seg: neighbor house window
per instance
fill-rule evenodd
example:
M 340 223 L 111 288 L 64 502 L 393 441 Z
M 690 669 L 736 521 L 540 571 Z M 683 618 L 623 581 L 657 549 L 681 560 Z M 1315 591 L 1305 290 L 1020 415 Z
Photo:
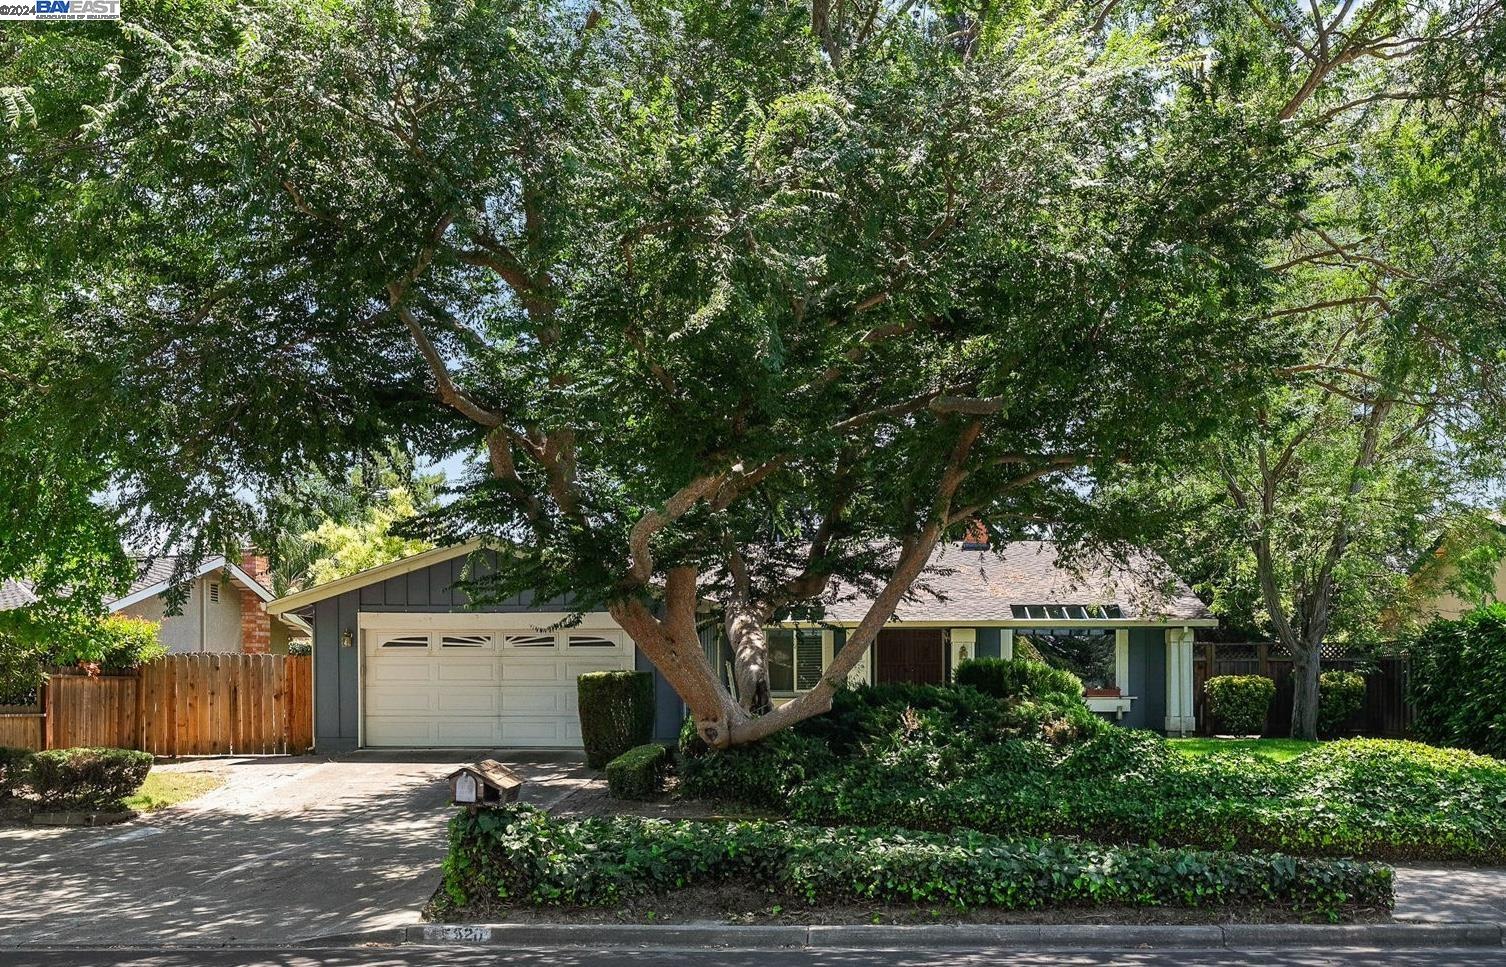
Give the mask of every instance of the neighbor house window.
M 1072 672 L 1081 679 L 1086 690 L 1093 692 L 1116 692 L 1120 684 L 1116 680 L 1116 631 L 1108 628 L 1029 628 L 1014 630 L 1015 651 L 1016 657 L 1033 657 L 1032 652 L 1049 665 Z
M 770 690 L 775 693 L 787 693 L 814 688 L 819 681 L 824 668 L 822 641 L 822 632 L 818 629 L 771 629 L 767 631 Z

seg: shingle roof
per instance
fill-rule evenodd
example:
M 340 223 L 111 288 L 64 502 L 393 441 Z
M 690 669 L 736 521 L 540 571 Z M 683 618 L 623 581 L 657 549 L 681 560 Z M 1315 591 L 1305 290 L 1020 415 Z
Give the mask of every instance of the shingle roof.
M 0 611 L 15 609 L 35 602 L 37 598 L 32 592 L 30 585 L 25 582 L 13 579 L 6 579 L 0 582 Z
M 122 598 L 131 596 L 142 590 L 171 580 L 179 559 L 178 555 L 164 555 L 155 558 L 137 559 L 138 572 L 136 578 Z
M 941 544 L 933 554 L 913 600 L 903 602 L 895 612 L 897 621 L 1007 621 L 1013 618 L 1012 606 L 1050 604 L 1117 605 L 1126 620 L 1188 620 L 1212 618 L 1210 610 L 1153 554 L 1144 551 L 1130 555 L 1125 563 L 1085 560 L 1059 564 L 1057 546 L 1051 541 L 1014 541 L 985 550 L 964 549 L 960 544 Z M 828 601 L 825 618 L 839 622 L 860 620 L 871 605 L 868 599 L 854 596 L 851 588 L 837 585 Z

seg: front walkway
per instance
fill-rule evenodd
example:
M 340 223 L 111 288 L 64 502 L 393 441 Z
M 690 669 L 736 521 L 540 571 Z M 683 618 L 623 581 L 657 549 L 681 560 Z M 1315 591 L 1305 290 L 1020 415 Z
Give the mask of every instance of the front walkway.
M 438 883 L 449 816 L 447 772 L 483 754 L 454 750 L 383 754 L 359 753 L 342 757 L 272 757 L 199 760 L 165 767 L 176 770 L 220 772 L 226 784 L 202 797 L 121 826 L 98 828 L 0 827 L 0 946 L 31 944 L 281 943 L 415 922 Z M 548 808 L 584 785 L 591 775 L 577 758 L 543 757 L 501 751 L 491 754 L 517 769 L 525 778 L 524 799 Z

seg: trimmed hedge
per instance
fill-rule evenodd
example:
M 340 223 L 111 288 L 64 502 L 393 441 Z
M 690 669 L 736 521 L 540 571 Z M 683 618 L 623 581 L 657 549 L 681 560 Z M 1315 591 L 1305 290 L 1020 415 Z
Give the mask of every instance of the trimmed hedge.
M 615 798 L 629 800 L 647 799 L 662 791 L 664 775 L 669 763 L 669 749 L 662 745 L 650 743 L 632 748 L 608 763 L 605 770 L 609 794 Z
M 633 747 L 647 743 L 651 739 L 656 710 L 656 701 L 653 677 L 649 672 L 624 671 L 582 673 L 578 678 L 578 703 L 583 743 L 589 768 L 602 769 L 611 761 Z
M 957 663 L 954 672 L 954 681 L 959 685 L 970 686 L 996 699 L 1033 698 L 1056 695 L 1080 699 L 1085 692 L 1080 679 L 1069 671 L 1058 669 L 1039 661 L 986 658 L 976 658 Z
M 26 785 L 27 777 L 33 753 L 28 750 L 5 747 L 0 747 L 0 801 L 12 798 Z
M 1506 604 L 1496 604 L 1470 612 L 1458 619 L 1433 621 L 1410 645 L 1410 696 L 1416 711 L 1413 731 L 1420 739 L 1464 748 L 1506 759 L 1506 651 Z
M 145 752 L 113 748 L 71 748 L 38 752 L 31 757 L 27 781 L 43 809 L 56 810 L 80 809 L 101 810 L 118 810 L 123 808 L 122 801 L 140 788 L 153 764 L 153 756 Z
M 1317 728 L 1320 735 L 1329 736 L 1337 734 L 1346 722 L 1359 711 L 1364 704 L 1366 695 L 1366 682 L 1364 677 L 1358 673 L 1346 671 L 1327 671 L 1319 674 L 1319 706 L 1317 716 Z
M 889 903 L 921 906 L 988 907 L 1010 910 L 1084 906 L 1191 907 L 1257 905 L 1331 914 L 1344 907 L 1390 907 L 1392 900 L 1392 871 L 1374 864 L 1140 847 L 1106 847 L 1061 840 L 1008 840 L 968 830 L 954 835 L 897 832 L 880 828 L 822 828 L 779 822 L 671 821 L 634 818 L 561 820 L 526 805 L 456 815 L 450 823 L 450 850 L 444 865 L 443 904 L 459 907 L 497 904 L 609 906 L 635 896 L 663 895 L 689 886 L 733 883 L 787 904 Z
M 1208 712 L 1226 733 L 1241 735 L 1260 734 L 1263 730 L 1275 691 L 1275 683 L 1269 678 L 1259 675 L 1228 675 L 1211 677 L 1204 684 Z

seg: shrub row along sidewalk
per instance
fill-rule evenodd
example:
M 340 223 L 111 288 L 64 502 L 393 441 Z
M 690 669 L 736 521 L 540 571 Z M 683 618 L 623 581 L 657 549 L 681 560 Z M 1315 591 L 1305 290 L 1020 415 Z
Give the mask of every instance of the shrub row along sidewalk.
M 478 912 L 497 905 L 602 906 L 697 885 L 735 884 L 767 895 L 770 903 L 817 905 L 855 902 L 1023 909 L 1096 906 L 1179 907 L 1262 906 L 1329 915 L 1345 908 L 1390 908 L 1393 876 L 1387 867 L 1361 862 L 1134 847 L 1106 847 L 1065 840 L 1033 839 L 1008 840 L 973 831 L 951 835 L 864 828 L 821 828 L 781 822 L 671 821 L 635 818 L 560 820 L 528 806 L 459 814 L 452 822 L 439 912 L 465 907 Z

